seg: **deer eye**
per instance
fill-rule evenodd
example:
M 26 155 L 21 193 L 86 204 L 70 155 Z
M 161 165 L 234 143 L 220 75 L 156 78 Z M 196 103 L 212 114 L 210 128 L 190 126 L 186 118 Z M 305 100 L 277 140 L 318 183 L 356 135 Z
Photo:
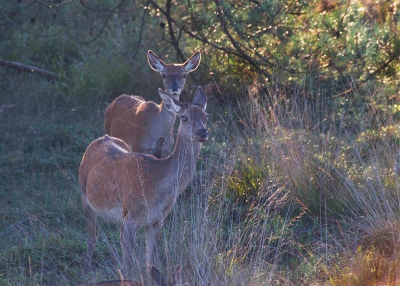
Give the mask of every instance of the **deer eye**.
M 187 117 L 184 115 L 182 116 L 181 117 L 182 122 L 183 121 L 187 121 Z

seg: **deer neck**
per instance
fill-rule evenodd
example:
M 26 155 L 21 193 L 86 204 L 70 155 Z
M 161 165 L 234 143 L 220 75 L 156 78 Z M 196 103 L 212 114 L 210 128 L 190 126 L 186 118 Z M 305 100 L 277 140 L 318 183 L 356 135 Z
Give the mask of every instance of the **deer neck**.
M 159 105 L 160 114 L 166 119 L 173 120 L 171 119 L 175 120 L 177 114 L 171 111 L 165 106 L 164 102 L 161 102 Z
M 176 118 L 176 114 L 172 112 L 167 108 L 166 108 L 164 103 L 162 101 L 158 106 L 158 114 L 155 118 L 152 124 L 152 130 L 153 130 L 155 134 L 161 134 L 163 137 L 168 136 L 173 136 L 173 128 Z
M 174 150 L 168 159 L 171 160 L 172 165 L 170 170 L 174 170 L 177 176 L 174 177 L 177 179 L 177 196 L 183 192 L 186 187 L 190 182 L 194 174 L 196 166 L 199 156 L 201 148 L 201 143 L 197 141 L 192 142 L 178 133 L 176 145 Z

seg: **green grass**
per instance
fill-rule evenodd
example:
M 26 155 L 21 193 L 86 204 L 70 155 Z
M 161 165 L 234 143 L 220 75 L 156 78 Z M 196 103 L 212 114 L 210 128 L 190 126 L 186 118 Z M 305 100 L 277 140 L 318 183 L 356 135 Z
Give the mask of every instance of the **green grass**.
M 177 264 L 183 265 L 183 281 L 190 285 L 352 285 L 394 284 L 400 280 L 398 271 L 400 198 L 399 193 L 399 179 L 394 170 L 400 136 L 397 124 L 399 117 L 395 92 L 387 89 L 379 83 L 354 90 L 348 95 L 337 96 L 334 89 L 322 91 L 317 82 L 313 87 L 320 95 L 309 99 L 305 83 L 277 88 L 245 85 L 244 92 L 229 86 L 219 86 L 204 70 L 200 69 L 188 79 L 184 101 L 190 96 L 198 83 L 208 88 L 211 139 L 203 145 L 195 177 L 166 220 L 159 249 L 162 272 L 169 277 Z M 161 86 L 161 76 L 148 68 L 145 56 L 147 50 L 154 47 L 167 54 L 171 48 L 158 47 L 156 38 L 144 37 L 135 59 L 130 58 L 138 39 L 125 33 L 124 18 L 115 18 L 93 45 L 83 45 L 71 39 L 75 27 L 97 19 L 81 17 L 76 23 L 66 21 L 69 30 L 49 39 L 14 32 L 2 47 L 3 57 L 52 70 L 60 75 L 60 80 L 49 82 L 34 74 L 22 74 L 0 67 L 0 129 L 0 249 L 0 285 L 55 285 L 73 285 L 84 282 L 120 279 L 121 257 L 117 227 L 101 221 L 101 231 L 94 257 L 94 272 L 82 275 L 87 235 L 77 180 L 77 171 L 82 155 L 90 142 L 103 134 L 103 113 L 108 103 L 121 93 L 137 94 L 158 102 L 155 87 Z M 136 264 L 129 275 L 139 280 L 144 278 L 144 235 L 141 231 L 137 239 Z M 136 24 L 141 22 L 128 13 L 123 15 Z M 227 98 L 240 100 L 223 101 L 221 94 L 231 94 Z M 160 36 L 153 26 L 153 35 Z
M 211 140 L 205 143 L 193 182 L 181 197 L 166 221 L 160 246 L 161 262 L 167 275 L 171 275 L 175 265 L 182 264 L 184 281 L 192 285 L 212 284 L 217 285 L 340 285 L 344 281 L 355 281 L 349 266 L 338 269 L 338 265 L 351 265 L 367 269 L 372 250 L 382 255 L 377 266 L 383 265 L 376 279 L 398 280 L 393 270 L 397 260 L 390 262 L 397 255 L 398 244 L 396 232 L 399 209 L 398 186 L 393 167 L 396 151 L 397 133 L 391 132 L 367 138 L 364 130 L 383 130 L 379 125 L 363 121 L 353 122 L 351 135 L 341 128 L 335 120 L 324 121 L 324 130 L 313 128 L 320 121 L 308 110 L 322 108 L 309 103 L 300 106 L 296 101 L 289 105 L 271 104 L 269 97 L 260 92 L 249 97 L 249 104 L 241 104 L 240 113 L 228 105 L 219 105 L 211 96 L 209 106 L 212 117 L 210 126 Z M 93 104 L 79 105 L 78 98 L 71 101 L 58 100 L 65 92 L 55 87 L 60 83 L 44 83 L 38 78 L 8 73 L 5 88 L 14 87 L 13 96 L 5 98 L 0 123 L 5 135 L 1 139 L 1 195 L 7 199 L 1 201 L 1 241 L 0 285 L 50 285 L 56 281 L 60 285 L 71 285 L 87 281 L 100 281 L 118 279 L 121 259 L 117 227 L 103 223 L 100 238 L 96 249 L 94 272 L 81 276 L 86 244 L 86 232 L 77 183 L 77 169 L 84 150 L 91 141 L 102 134 L 102 115 L 105 105 L 98 97 L 91 97 Z M 138 238 L 137 263 L 131 274 L 138 280 L 144 275 L 144 237 L 141 233 Z M 333 118 L 338 111 L 333 107 L 331 113 L 324 116 Z M 28 88 L 31 83 L 39 87 L 35 90 Z M 359 252 L 352 254 L 357 245 L 361 247 Z M 13 84 L 18 79 L 22 79 L 22 84 Z

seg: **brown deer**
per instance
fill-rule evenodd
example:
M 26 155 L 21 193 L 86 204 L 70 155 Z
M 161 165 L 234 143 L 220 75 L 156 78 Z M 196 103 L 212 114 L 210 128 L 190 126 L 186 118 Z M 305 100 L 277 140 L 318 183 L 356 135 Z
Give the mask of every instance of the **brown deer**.
M 106 109 L 104 126 L 106 134 L 122 139 L 128 144 L 133 152 L 151 154 L 158 158 L 163 158 L 167 157 L 174 143 L 173 128 L 176 117 L 174 112 L 171 112 L 163 100 L 159 105 L 151 101 L 146 101 L 140 96 L 135 96 L 123 94 L 115 99 Z M 162 75 L 165 92 L 177 100 L 185 84 L 187 74 L 195 70 L 199 65 L 201 58 L 200 52 L 197 52 L 193 55 L 183 64 L 166 64 L 161 60 L 149 49 L 147 57 L 150 67 Z
M 175 269 L 173 277 L 167 282 L 165 278 L 159 271 L 156 267 L 152 266 L 151 272 L 151 276 L 153 280 L 157 285 L 162 286 L 182 286 L 182 278 L 181 269 L 179 265 L 176 269 Z M 128 280 L 122 279 L 124 280 L 118 280 L 102 282 L 97 282 L 85 284 L 80 284 L 75 286 L 143 286 L 143 284 L 137 281 L 133 280 Z
M 151 155 L 132 152 L 127 144 L 120 139 L 106 135 L 95 140 L 88 147 L 82 159 L 79 169 L 79 184 L 82 191 L 83 212 L 86 219 L 89 233 L 87 251 L 86 269 L 90 269 L 91 261 L 98 234 L 97 216 L 101 217 L 119 224 L 124 266 L 127 270 L 128 262 L 132 262 L 133 244 L 134 235 L 139 228 L 146 227 L 147 250 L 146 259 L 148 267 L 154 264 L 154 254 L 163 222 L 173 206 L 177 198 L 184 190 L 192 179 L 200 152 L 202 143 L 208 139 L 208 133 L 206 126 L 209 115 L 205 112 L 207 98 L 201 87 L 197 88 L 192 104 L 183 104 L 172 98 L 162 90 L 158 90 L 159 94 L 170 111 L 179 116 L 180 120 L 176 145 L 171 155 L 163 159 L 158 159 Z

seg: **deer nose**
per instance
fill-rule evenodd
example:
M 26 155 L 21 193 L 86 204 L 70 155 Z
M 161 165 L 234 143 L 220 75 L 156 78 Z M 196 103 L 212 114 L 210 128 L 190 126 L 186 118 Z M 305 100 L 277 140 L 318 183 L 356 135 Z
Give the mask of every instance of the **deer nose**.
M 203 142 L 207 140 L 209 135 L 209 133 L 207 129 L 201 129 L 197 131 L 198 141 Z
M 179 87 L 179 85 L 177 84 L 172 84 L 171 86 L 171 90 L 175 92 L 178 91 Z

